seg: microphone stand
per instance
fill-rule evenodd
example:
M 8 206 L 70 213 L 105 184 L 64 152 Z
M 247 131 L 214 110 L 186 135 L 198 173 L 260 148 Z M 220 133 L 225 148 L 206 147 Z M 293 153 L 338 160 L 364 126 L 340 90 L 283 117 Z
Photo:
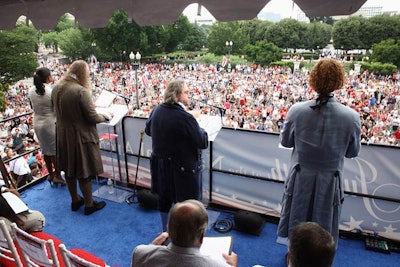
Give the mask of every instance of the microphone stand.
M 139 203 L 137 202 L 139 201 L 135 202 L 135 197 L 137 197 L 137 182 L 139 166 L 139 162 L 141 155 L 141 150 L 143 138 L 144 132 L 144 130 L 141 130 L 140 133 L 140 137 L 139 150 L 137 160 L 136 168 L 134 185 L 133 190 L 133 194 L 125 199 L 128 204 L 135 203 Z
M 205 102 L 200 103 L 203 105 L 204 105 L 217 109 L 218 109 L 221 119 L 221 125 L 223 125 L 223 117 L 225 113 L 226 109 L 222 107 L 209 104 Z
M 109 92 L 123 99 L 124 99 L 125 103 L 127 107 L 127 110 L 129 110 L 129 108 L 130 98 L 124 96 L 111 90 L 109 90 L 105 88 L 101 89 Z

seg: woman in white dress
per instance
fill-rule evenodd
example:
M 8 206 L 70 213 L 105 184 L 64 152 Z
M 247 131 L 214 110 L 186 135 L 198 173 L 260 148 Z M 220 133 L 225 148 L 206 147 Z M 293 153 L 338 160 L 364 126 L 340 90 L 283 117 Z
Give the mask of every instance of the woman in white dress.
M 33 127 L 41 149 L 47 169 L 49 173 L 47 178 L 50 183 L 57 186 L 59 184 L 64 185 L 66 184 L 65 180 L 61 177 L 61 173 L 56 163 L 56 142 L 55 125 L 56 119 L 51 100 L 51 89 L 49 84 L 53 82 L 53 77 L 52 77 L 49 69 L 45 67 L 41 67 L 36 70 L 33 80 L 35 86 L 31 88 L 28 95 L 34 112 Z

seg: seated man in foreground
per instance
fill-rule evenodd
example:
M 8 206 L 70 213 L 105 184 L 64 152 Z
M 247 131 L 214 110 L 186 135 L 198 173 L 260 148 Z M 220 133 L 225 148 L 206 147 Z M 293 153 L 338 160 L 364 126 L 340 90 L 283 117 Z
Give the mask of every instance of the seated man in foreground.
M 332 266 L 336 251 L 336 246 L 332 235 L 315 222 L 304 222 L 295 226 L 291 234 L 288 252 L 286 257 L 287 263 L 289 267 L 328 267 Z
M 168 233 L 163 233 L 156 238 L 150 245 L 139 245 L 134 250 L 131 265 L 132 267 L 137 266 L 145 267 L 162 266 L 164 267 L 169 266 L 173 267 L 188 266 L 220 267 L 237 266 L 238 257 L 235 253 L 229 255 L 222 254 L 226 262 L 216 260 L 200 253 L 200 249 L 208 224 L 208 215 L 202 203 L 196 200 L 187 200 L 182 202 L 175 204 L 171 210 L 169 215 L 168 228 Z M 166 246 L 161 245 L 168 237 L 171 242 Z

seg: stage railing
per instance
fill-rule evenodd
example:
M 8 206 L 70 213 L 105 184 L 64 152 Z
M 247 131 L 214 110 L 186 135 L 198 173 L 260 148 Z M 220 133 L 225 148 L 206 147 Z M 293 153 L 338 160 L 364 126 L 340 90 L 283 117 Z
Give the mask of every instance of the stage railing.
M 209 148 L 203 151 L 203 201 L 207 204 L 213 204 L 225 206 L 231 208 L 248 210 L 279 218 L 283 188 L 283 184 L 288 172 L 291 151 L 279 146 L 279 139 L 278 134 L 229 128 L 222 128 L 215 141 L 210 144 Z M 375 145 L 363 145 L 359 157 L 345 160 L 344 171 L 344 181 L 345 199 L 341 216 L 341 229 L 347 231 L 366 231 L 379 234 L 392 239 L 400 240 L 399 234 L 389 229 L 400 229 L 400 213 L 395 211 L 400 210 L 400 167 L 398 163 L 399 147 Z M 151 179 L 149 158 L 151 154 L 151 138 L 145 134 L 140 142 L 142 132 L 145 126 L 145 118 L 125 116 L 122 120 L 118 142 L 122 167 L 120 182 L 129 186 L 134 186 L 150 188 Z

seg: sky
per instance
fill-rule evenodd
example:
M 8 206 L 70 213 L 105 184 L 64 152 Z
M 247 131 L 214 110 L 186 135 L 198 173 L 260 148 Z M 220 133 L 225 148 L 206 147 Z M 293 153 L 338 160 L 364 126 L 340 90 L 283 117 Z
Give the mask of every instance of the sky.
M 291 16 L 292 6 L 292 0 L 271 0 L 261 12 L 266 11 L 271 13 L 275 13 L 282 18 L 286 18 Z M 197 16 L 197 4 L 190 4 L 182 13 L 187 16 L 192 23 L 196 20 L 206 20 L 211 19 L 214 21 L 215 19 L 206 8 L 202 7 L 201 12 L 201 16 Z M 384 11 L 400 11 L 400 1 L 396 0 L 369 0 L 362 6 L 369 6 L 367 7 L 376 6 L 382 6 Z

